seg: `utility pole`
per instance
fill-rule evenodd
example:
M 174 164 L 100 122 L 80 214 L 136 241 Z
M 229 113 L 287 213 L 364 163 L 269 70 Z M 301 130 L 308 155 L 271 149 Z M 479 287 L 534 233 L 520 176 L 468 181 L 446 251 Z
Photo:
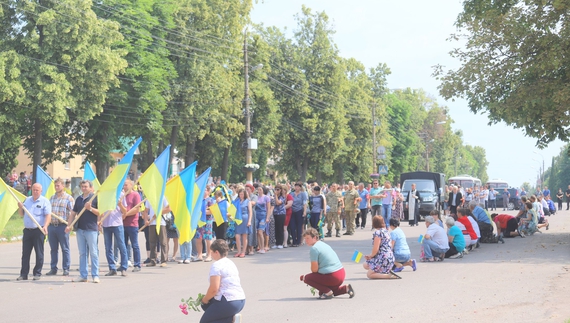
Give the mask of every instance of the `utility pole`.
M 377 151 L 376 150 L 376 121 L 375 116 L 376 104 L 377 103 L 373 102 L 372 107 L 372 115 L 373 129 L 372 133 L 373 141 L 373 151 L 372 155 L 373 159 L 373 166 L 372 164 L 373 169 L 372 172 L 373 174 L 377 172 L 376 155 Z
M 244 98 L 243 103 L 245 112 L 246 126 L 245 135 L 246 133 L 246 164 L 252 164 L 252 158 L 250 146 L 251 131 L 250 124 L 251 120 L 251 116 L 249 106 L 250 101 L 249 98 L 249 84 L 248 80 L 249 76 L 248 74 L 249 70 L 248 62 L 247 41 L 247 28 L 244 32 L 244 48 L 243 46 L 244 54 Z M 246 172 L 246 183 L 253 183 L 253 175 L 252 170 L 248 169 Z

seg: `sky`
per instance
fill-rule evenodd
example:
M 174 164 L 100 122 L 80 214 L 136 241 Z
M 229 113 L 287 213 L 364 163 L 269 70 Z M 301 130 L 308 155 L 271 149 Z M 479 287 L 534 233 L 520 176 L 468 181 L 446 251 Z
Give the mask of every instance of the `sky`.
M 535 147 L 536 140 L 525 136 L 522 129 L 514 129 L 502 122 L 488 127 L 488 117 L 471 113 L 465 100 L 446 101 L 439 95 L 438 88 L 439 82 L 432 76 L 433 66 L 439 64 L 449 68 L 456 68 L 460 64 L 448 54 L 451 50 L 462 45 L 460 43 L 446 41 L 450 35 L 457 32 L 454 22 L 462 9 L 461 1 L 455 0 L 388 0 L 357 0 L 351 1 L 329 0 L 260 0 L 255 5 L 251 15 L 253 23 L 262 23 L 266 26 L 275 26 L 291 32 L 297 28 L 294 15 L 300 12 L 303 4 L 315 11 L 324 11 L 332 22 L 335 30 L 334 40 L 338 47 L 341 56 L 346 58 L 353 57 L 361 62 L 368 68 L 374 67 L 381 63 L 386 63 L 392 72 L 388 79 L 389 89 L 421 88 L 436 99 L 439 104 L 449 107 L 453 130 L 462 129 L 464 144 L 483 147 L 486 151 L 486 156 L 489 163 L 487 171 L 489 179 L 504 179 L 512 186 L 520 186 L 524 181 L 534 185 L 543 161 L 547 168 L 551 165 L 552 157 L 559 154 L 564 143 L 559 140 L 551 143 L 547 148 L 540 150 Z

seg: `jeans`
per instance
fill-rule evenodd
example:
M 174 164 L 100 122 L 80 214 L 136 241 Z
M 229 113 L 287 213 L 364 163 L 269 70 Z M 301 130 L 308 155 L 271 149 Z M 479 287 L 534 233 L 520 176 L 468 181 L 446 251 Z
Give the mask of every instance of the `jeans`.
M 241 300 L 227 301 L 223 295 L 220 301 L 213 299 L 210 301 L 210 305 L 205 311 L 201 318 L 200 323 L 221 323 L 223 322 L 232 323 L 234 315 L 240 312 L 243 308 L 245 304 L 245 299 Z
M 69 238 L 69 234 L 64 232 L 66 227 L 63 223 L 56 226 L 49 224 L 48 231 L 48 241 L 50 246 L 51 252 L 51 262 L 50 264 L 51 270 L 57 270 L 59 247 L 61 247 L 62 253 L 62 269 L 65 271 L 69 271 L 70 267 L 70 257 Z
M 190 242 L 186 242 L 181 245 L 180 244 L 180 249 L 181 259 L 182 261 L 186 260 L 190 260 L 191 255 L 192 251 L 192 243 Z
M 105 252 L 108 263 L 109 269 L 112 271 L 117 270 L 122 271 L 126 271 L 128 267 L 128 261 L 126 248 L 124 240 L 124 230 L 122 225 L 115 227 L 103 227 L 104 236 Z M 121 267 L 117 269 L 113 250 L 113 236 L 117 246 L 118 246 L 121 258 Z
M 389 225 L 389 220 L 391 217 L 392 209 L 392 205 L 390 204 L 382 204 L 382 216 L 384 219 L 385 223 L 388 228 Z
M 432 258 L 434 252 L 438 257 L 442 254 L 446 252 L 449 248 L 450 247 L 443 248 L 439 247 L 437 243 L 430 239 L 425 239 L 423 240 L 424 252 L 425 258 Z M 438 225 L 436 224 L 431 224 L 434 225 Z
M 132 246 L 126 241 L 127 237 L 128 236 L 124 235 L 124 241 L 126 248 L 127 253 L 127 257 L 128 261 L 132 261 L 133 260 L 132 251 Z M 120 253 L 119 246 L 116 240 L 115 240 L 113 244 L 113 248 L 114 252 L 113 251 L 115 263 L 118 263 L 119 261 L 119 257 Z
M 124 229 L 125 243 L 128 243 L 130 241 L 132 248 L 133 257 L 134 263 L 133 262 L 134 267 L 139 267 L 140 269 L 141 263 L 140 265 L 141 258 L 140 253 L 140 249 L 138 241 L 138 227 L 134 227 L 126 226 Z
M 81 278 L 88 279 L 88 272 L 87 261 L 88 253 L 91 260 L 91 272 L 92 278 L 99 277 L 99 265 L 98 242 L 98 232 L 80 229 L 77 229 L 76 235 L 79 252 L 79 270 Z
M 20 276 L 27 278 L 30 268 L 30 260 L 32 249 L 35 251 L 36 259 L 36 263 L 33 269 L 33 276 L 41 276 L 41 271 L 43 266 L 44 258 L 44 242 L 45 236 L 42 231 L 37 228 L 33 229 L 23 229 L 22 248 L 22 265 L 21 269 Z
M 300 245 L 302 240 L 303 226 L 304 219 L 303 216 L 303 210 L 298 210 L 300 211 L 293 211 L 291 217 L 289 225 L 290 231 L 291 229 L 292 241 L 292 245 Z

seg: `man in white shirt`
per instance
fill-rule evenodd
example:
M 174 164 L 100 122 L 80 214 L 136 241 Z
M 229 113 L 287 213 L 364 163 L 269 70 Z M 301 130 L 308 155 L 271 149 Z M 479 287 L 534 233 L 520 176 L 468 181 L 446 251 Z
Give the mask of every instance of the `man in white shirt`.
M 427 230 L 422 242 L 424 249 L 424 256 L 423 261 L 433 262 L 434 261 L 443 261 L 445 253 L 449 250 L 448 238 L 445 230 L 440 226 L 435 224 L 435 219 L 431 216 L 427 216 L 425 219 L 425 223 Z

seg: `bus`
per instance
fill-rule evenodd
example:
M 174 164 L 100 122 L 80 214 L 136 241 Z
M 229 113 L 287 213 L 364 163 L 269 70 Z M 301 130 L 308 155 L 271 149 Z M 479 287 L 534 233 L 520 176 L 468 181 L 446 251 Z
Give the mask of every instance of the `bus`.
M 450 185 L 459 185 L 463 188 L 465 189 L 470 188 L 474 188 L 475 186 L 480 187 L 482 183 L 480 179 L 471 176 L 466 174 L 461 174 L 463 175 L 459 175 L 449 178 L 448 183 Z
M 488 181 L 487 182 L 488 188 L 494 188 L 495 190 L 499 190 L 501 191 L 506 188 L 508 189 L 509 187 L 508 182 L 505 181 L 500 179 L 493 179 Z

